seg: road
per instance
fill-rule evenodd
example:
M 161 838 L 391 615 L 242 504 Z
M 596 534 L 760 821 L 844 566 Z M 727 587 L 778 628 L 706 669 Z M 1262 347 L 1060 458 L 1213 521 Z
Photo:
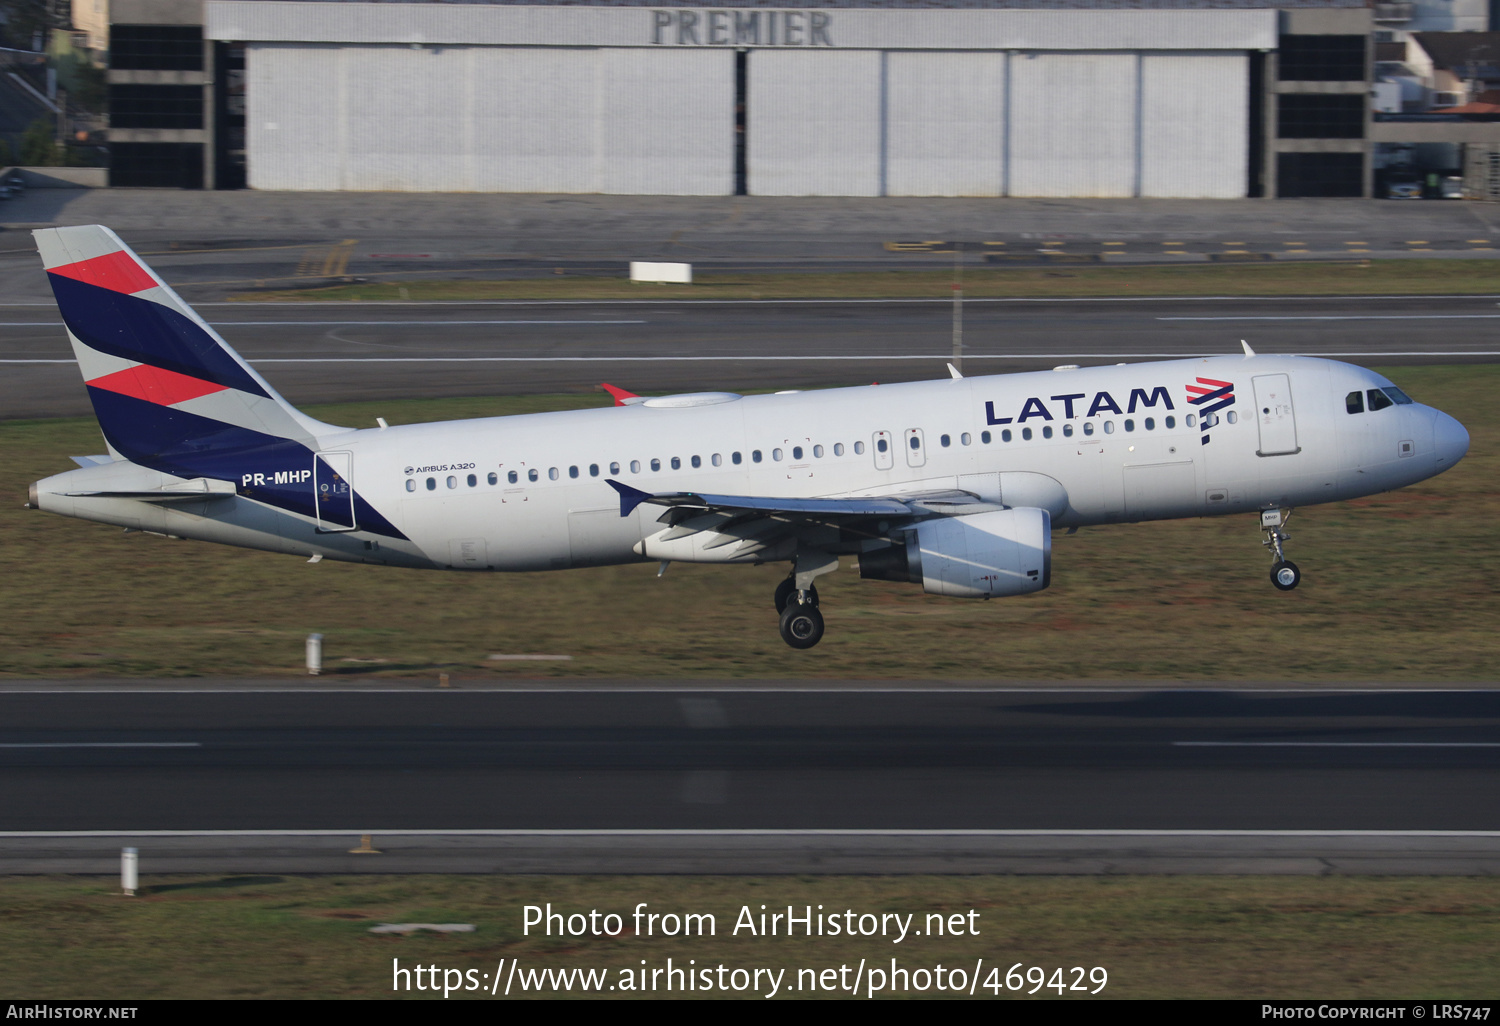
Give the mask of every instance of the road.
M 821 301 L 493 303 L 481 304 L 203 304 L 201 313 L 292 402 L 578 391 L 608 380 L 642 393 L 714 389 L 801 388 L 942 376 L 952 348 L 951 304 L 943 301 Z M 1499 357 L 1500 296 L 1472 297 L 1143 300 L 969 300 L 964 308 L 965 371 L 970 374 L 1231 353 L 1247 338 L 1259 352 L 1322 355 L 1367 364 L 1492 361 Z M 0 305 L 0 409 L 6 418 L 88 414 L 89 410 L 55 307 Z
M 687 690 L 639 680 L 596 690 L 404 689 L 395 681 L 356 691 L 203 684 L 92 690 L 86 685 L 10 685 L 0 696 L 0 872 L 109 872 L 121 843 L 145 846 L 156 871 L 871 872 L 1494 872 L 1500 865 L 1500 692 L 945 688 L 923 685 Z M 371 862 L 347 853 L 362 833 L 388 858 Z
M 1491 830 L 1500 825 L 1500 692 L 1053 691 L 917 690 L 900 691 L 499 691 L 2 693 L 0 701 L 0 820 L 11 830 L 156 829 L 625 828 Z

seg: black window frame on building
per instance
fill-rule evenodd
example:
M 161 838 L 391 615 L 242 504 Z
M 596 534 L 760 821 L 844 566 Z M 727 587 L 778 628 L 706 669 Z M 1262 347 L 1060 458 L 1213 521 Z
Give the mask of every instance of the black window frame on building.
M 1364 94 L 1282 93 L 1277 96 L 1277 137 L 1282 139 L 1364 139 L 1366 110 L 1369 100 Z
M 199 189 L 203 188 L 203 165 L 204 147 L 199 143 L 116 143 L 111 144 L 110 185 L 116 187 L 149 187 Z
M 1365 35 L 1286 35 L 1279 38 L 1277 76 L 1280 81 L 1365 81 L 1368 74 L 1367 41 Z
M 168 85 L 113 83 L 108 86 L 110 125 L 115 128 L 200 129 L 204 127 L 204 88 L 200 85 Z
M 1357 152 L 1282 152 L 1277 154 L 1277 198 L 1320 197 L 1361 197 L 1364 193 L 1364 154 Z
M 114 70 L 155 70 L 204 71 L 203 26 L 112 24 L 110 28 L 109 67 Z

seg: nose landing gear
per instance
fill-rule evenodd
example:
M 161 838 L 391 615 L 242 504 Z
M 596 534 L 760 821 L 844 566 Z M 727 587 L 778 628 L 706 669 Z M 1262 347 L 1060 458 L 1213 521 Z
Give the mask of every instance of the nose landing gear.
M 1296 564 L 1286 559 L 1283 550 L 1283 542 L 1290 540 L 1290 536 L 1284 533 L 1281 528 L 1290 517 L 1292 510 L 1273 509 L 1261 512 L 1261 528 L 1266 537 L 1261 544 L 1271 550 L 1274 561 L 1271 568 L 1270 577 L 1273 586 L 1282 591 L 1294 590 L 1300 582 L 1301 576 L 1300 571 Z

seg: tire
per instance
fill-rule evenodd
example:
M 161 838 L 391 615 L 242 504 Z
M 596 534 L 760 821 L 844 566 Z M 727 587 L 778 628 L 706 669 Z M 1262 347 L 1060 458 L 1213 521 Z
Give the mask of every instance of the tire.
M 1286 561 L 1281 561 L 1274 564 L 1271 569 L 1270 576 L 1273 586 L 1282 591 L 1290 591 L 1296 588 L 1300 582 L 1300 571 L 1294 562 Z
M 782 614 L 795 593 L 795 581 L 794 577 L 788 577 L 777 586 L 775 593 L 775 607 L 778 615 Z M 809 590 L 809 597 L 813 606 L 817 606 L 819 602 L 816 587 L 812 586 Z
M 792 602 L 787 606 L 780 619 L 780 632 L 783 639 L 789 646 L 798 649 L 808 649 L 818 644 L 824 633 L 824 621 L 816 605 Z

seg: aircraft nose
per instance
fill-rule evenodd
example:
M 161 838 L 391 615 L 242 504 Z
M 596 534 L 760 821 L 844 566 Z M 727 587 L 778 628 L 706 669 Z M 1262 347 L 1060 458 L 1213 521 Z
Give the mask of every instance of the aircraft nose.
M 1442 470 L 1454 465 L 1468 452 L 1471 437 L 1463 425 L 1454 418 L 1439 411 L 1436 415 L 1434 426 L 1434 442 L 1437 466 Z

